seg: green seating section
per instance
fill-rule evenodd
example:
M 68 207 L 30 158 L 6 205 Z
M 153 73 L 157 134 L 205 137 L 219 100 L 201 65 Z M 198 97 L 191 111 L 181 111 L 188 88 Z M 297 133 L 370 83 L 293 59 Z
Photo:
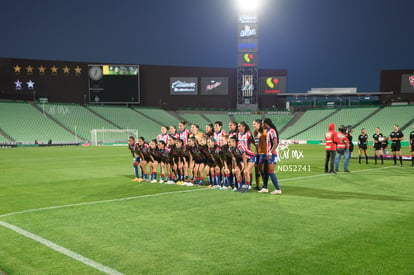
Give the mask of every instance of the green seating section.
M 160 132 L 161 125 L 148 118 L 133 110 L 124 106 L 103 106 L 89 105 L 88 108 L 115 124 L 124 129 L 138 129 L 138 136 L 144 136 L 148 140 L 155 138 Z
M 171 115 L 166 111 L 161 109 L 149 108 L 138 107 L 134 107 L 134 109 L 157 122 L 161 125 L 165 125 L 169 127 L 169 126 L 173 125 L 177 127 L 178 130 L 179 119 L 176 118 Z
M 302 117 L 291 126 L 284 130 L 280 135 L 281 135 L 281 139 L 287 139 L 292 137 L 296 135 L 300 132 L 304 130 L 314 124 L 324 119 L 331 114 L 337 110 L 333 109 L 322 109 L 320 110 L 309 110 L 304 113 Z
M 380 108 L 378 107 L 369 107 L 365 108 L 350 108 L 342 109 L 327 119 L 322 121 L 313 127 L 302 133 L 293 137 L 292 139 L 301 140 L 324 140 L 324 135 L 328 128 L 330 123 L 335 123 L 336 130 L 341 124 L 346 126 L 349 125 L 355 125 L 363 120 Z
M 88 109 L 77 104 L 45 104 L 44 107 L 44 111 L 55 119 L 61 123 L 66 127 L 76 133 L 80 136 L 86 140 L 91 140 L 91 129 L 119 129 L 90 111 Z M 39 107 L 43 107 L 40 104 Z
M 279 131 L 289 123 L 294 117 L 294 115 L 286 114 L 266 114 L 266 117 L 270 118 L 275 125 Z
M 0 102 L 0 128 L 8 135 L 16 141 L 26 143 L 33 143 L 37 139 L 39 143 L 46 143 L 50 138 L 54 143 L 59 142 L 75 142 L 76 140 L 75 136 L 60 126 L 33 106 L 27 103 Z
M 209 123 L 209 121 L 208 121 L 201 116 L 200 114 L 196 113 L 179 113 L 178 115 L 183 119 L 188 122 L 186 126 L 186 128 L 190 129 L 191 124 L 195 124 L 194 123 L 199 125 L 201 130 L 205 131 L 204 130 L 205 125 Z
M 221 121 L 223 124 L 223 129 L 225 129 L 227 133 L 229 123 L 231 120 L 227 113 L 218 114 L 219 112 L 215 113 L 217 114 L 204 113 L 203 115 L 208 119 L 209 119 L 210 123 L 213 123 L 213 125 L 215 121 Z M 204 127 L 200 125 L 200 129 L 206 130 L 205 129 L 205 124 Z
M 394 124 L 398 124 L 400 127 L 411 121 L 414 117 L 414 105 L 410 105 L 406 106 L 390 106 L 384 108 L 354 129 L 354 135 L 356 140 L 360 133 L 362 128 L 365 128 L 370 139 L 371 140 L 377 126 L 380 127 L 380 132 L 388 137 L 393 130 Z M 412 126 L 406 128 L 403 132 L 406 140 L 409 138 L 409 134 L 412 130 Z

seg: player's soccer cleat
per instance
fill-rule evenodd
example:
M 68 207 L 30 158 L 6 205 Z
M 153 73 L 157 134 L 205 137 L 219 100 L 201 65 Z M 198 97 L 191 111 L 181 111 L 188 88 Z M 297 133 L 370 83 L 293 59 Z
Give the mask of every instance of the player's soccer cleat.
M 164 180 L 161 179 L 157 182 L 160 183 L 164 183 Z
M 135 182 L 139 182 L 140 179 L 138 178 L 136 178 L 131 181 Z
M 169 180 L 165 183 L 168 184 L 175 184 L 175 182 L 171 180 Z
M 221 186 L 217 185 L 214 187 L 212 188 L 215 189 L 220 190 L 223 188 Z
M 278 195 L 282 194 L 282 191 L 281 190 L 274 190 L 274 191 L 270 193 L 274 195 Z
M 149 182 L 151 183 L 157 183 L 157 180 L 154 179 Z
M 268 193 L 269 192 L 267 188 L 264 188 L 259 191 L 257 192 L 260 193 Z
M 141 178 L 139 178 L 138 177 L 137 182 L 141 182 L 145 180 Z

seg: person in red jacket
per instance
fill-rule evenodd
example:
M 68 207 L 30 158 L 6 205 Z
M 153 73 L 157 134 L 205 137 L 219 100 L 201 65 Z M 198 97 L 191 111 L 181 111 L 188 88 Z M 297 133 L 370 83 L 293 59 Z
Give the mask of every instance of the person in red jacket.
M 334 163 L 336 152 L 336 142 L 338 141 L 337 134 L 335 131 L 335 125 L 336 124 L 332 123 L 329 126 L 329 130 L 325 135 L 325 141 L 326 143 L 325 148 L 326 152 L 325 167 L 325 173 L 328 173 L 335 174 L 334 167 Z M 329 163 L 329 168 L 328 166 Z

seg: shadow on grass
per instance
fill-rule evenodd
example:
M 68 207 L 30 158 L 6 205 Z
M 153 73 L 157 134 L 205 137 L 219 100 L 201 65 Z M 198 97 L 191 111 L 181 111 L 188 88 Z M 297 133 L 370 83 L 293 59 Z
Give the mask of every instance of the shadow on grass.
M 413 201 L 403 197 L 398 196 L 373 194 L 353 192 L 333 191 L 334 190 L 319 189 L 306 187 L 296 186 L 287 186 L 283 188 L 284 195 L 289 195 L 306 197 L 310 197 L 326 199 L 344 200 L 347 199 L 364 199 L 386 201 Z

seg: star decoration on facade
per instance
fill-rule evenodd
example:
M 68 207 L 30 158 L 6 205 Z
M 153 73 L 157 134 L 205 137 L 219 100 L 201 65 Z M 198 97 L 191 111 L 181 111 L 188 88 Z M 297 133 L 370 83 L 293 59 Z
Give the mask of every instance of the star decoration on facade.
M 50 68 L 52 73 L 53 74 L 57 74 L 58 68 L 54 65 Z
M 16 90 L 21 90 L 22 88 L 22 82 L 19 80 L 18 80 L 14 82 Z
M 40 74 L 44 74 L 46 69 L 42 64 L 39 68 L 38 66 L 38 69 Z
M 81 68 L 78 66 L 74 68 L 76 75 L 80 75 L 81 73 L 82 68 Z
M 64 69 L 63 70 L 64 74 L 69 74 L 70 68 L 66 66 L 62 68 Z
M 34 73 L 33 72 L 33 67 L 30 65 L 29 64 L 26 68 L 28 74 Z
M 31 81 L 33 80 L 28 80 L 30 81 L 26 82 L 28 89 L 34 89 L 35 82 Z
M 15 73 L 20 73 L 21 71 L 21 67 L 19 65 L 15 65 L 13 68 Z

